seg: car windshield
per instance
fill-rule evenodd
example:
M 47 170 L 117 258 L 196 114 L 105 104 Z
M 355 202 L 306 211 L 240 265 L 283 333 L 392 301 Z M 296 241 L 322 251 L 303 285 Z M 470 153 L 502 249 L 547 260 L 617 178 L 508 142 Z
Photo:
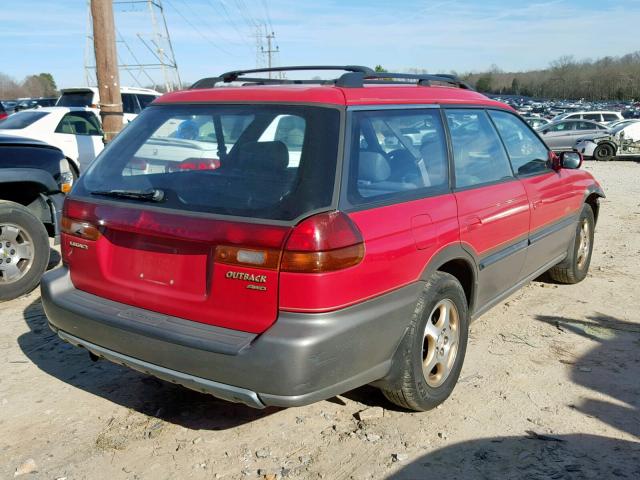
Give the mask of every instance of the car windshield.
M 153 205 L 160 208 L 276 220 L 292 220 L 308 212 L 329 207 L 332 202 L 335 180 L 340 124 L 340 111 L 334 108 L 302 106 L 249 105 L 245 106 L 199 105 L 150 106 L 115 139 L 82 177 L 73 194 L 101 198 L 100 192 L 120 191 L 135 192 L 163 191 L 162 201 Z M 131 198 L 118 198 L 124 202 L 137 202 Z
M 29 126 L 35 122 L 48 115 L 48 112 L 32 111 L 24 111 L 15 113 L 0 122 L 0 129 L 23 129 Z
M 90 91 L 68 92 L 63 92 L 59 98 L 56 104 L 57 106 L 76 107 L 85 107 L 89 106 L 93 104 L 93 92 L 89 90 Z

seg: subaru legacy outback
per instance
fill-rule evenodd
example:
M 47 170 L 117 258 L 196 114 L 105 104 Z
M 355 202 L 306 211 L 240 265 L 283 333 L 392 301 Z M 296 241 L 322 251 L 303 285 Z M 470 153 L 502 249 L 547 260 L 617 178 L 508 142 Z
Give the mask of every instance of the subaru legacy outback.
M 427 410 L 444 401 L 452 392 L 464 361 L 470 322 L 544 272 L 560 283 L 577 283 L 586 277 L 589 266 L 602 189 L 590 174 L 579 169 L 582 159 L 577 152 L 551 153 L 539 136 L 510 107 L 481 95 L 451 75 L 378 74 L 365 67 L 286 67 L 285 71 L 343 70 L 335 80 L 265 79 L 268 69 L 236 71 L 199 81 L 188 90 L 162 95 L 120 134 L 79 180 L 64 205 L 62 224 L 62 267 L 47 274 L 42 283 L 43 304 L 52 329 L 64 340 L 92 354 L 190 388 L 254 407 L 305 405 L 370 383 L 380 388 L 391 402 L 410 409 Z

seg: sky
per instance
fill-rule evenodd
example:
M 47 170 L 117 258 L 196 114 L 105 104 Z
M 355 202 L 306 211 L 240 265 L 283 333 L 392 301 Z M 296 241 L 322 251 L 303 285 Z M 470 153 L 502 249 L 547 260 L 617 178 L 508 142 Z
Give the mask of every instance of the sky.
M 400 71 L 416 68 L 434 73 L 479 71 L 495 65 L 508 72 L 547 67 L 551 61 L 567 54 L 582 59 L 624 55 L 640 49 L 640 0 L 554 0 L 531 2 L 512 0 L 422 0 L 320 0 L 163 0 L 164 12 L 183 84 L 230 70 L 255 67 L 257 62 L 256 45 L 257 25 L 265 25 L 267 30 L 275 33 L 279 53 L 274 56 L 278 65 L 338 64 L 382 65 L 389 70 Z M 85 86 L 85 59 L 88 20 L 86 0 L 0 0 L 0 71 L 19 80 L 30 74 L 50 71 L 60 87 Z M 144 5 L 121 1 L 115 7 L 119 41 L 120 63 L 133 63 L 133 56 L 146 63 L 154 58 L 139 37 L 151 45 L 152 20 Z M 121 72 L 121 85 L 149 84 L 145 76 Z M 156 71 L 150 76 L 159 81 L 162 72 Z

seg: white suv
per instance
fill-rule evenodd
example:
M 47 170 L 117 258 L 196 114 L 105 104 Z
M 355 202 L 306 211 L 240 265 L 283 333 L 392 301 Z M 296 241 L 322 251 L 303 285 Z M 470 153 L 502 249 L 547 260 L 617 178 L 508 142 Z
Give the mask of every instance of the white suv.
M 163 94 L 151 89 L 131 87 L 121 87 L 121 93 L 123 105 L 123 123 L 128 123 L 136 117 L 140 111 L 150 104 L 154 100 Z M 61 94 L 55 106 L 76 107 L 88 107 L 96 110 L 99 109 L 99 93 L 97 87 L 79 87 L 71 88 L 61 89 Z
M 559 120 L 580 119 L 594 121 L 600 123 L 607 124 L 625 119 L 620 112 L 612 111 L 581 111 L 579 112 L 567 113 L 559 115 L 552 120 L 556 121 Z

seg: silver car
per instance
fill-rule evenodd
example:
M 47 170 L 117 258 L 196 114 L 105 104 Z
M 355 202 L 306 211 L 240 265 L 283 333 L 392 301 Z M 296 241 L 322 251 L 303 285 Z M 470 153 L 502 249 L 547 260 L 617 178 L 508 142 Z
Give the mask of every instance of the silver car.
M 554 151 L 571 151 L 579 138 L 592 135 L 607 133 L 608 131 L 607 127 L 595 122 L 584 120 L 561 120 L 538 128 L 537 131 L 550 149 Z

